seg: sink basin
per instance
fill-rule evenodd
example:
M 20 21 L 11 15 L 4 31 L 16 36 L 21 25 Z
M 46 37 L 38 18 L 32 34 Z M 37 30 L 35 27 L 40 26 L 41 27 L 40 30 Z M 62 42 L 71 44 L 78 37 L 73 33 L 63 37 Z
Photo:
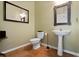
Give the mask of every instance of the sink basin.
M 53 30 L 53 32 L 57 35 L 62 35 L 63 36 L 68 34 L 72 31 L 68 30 L 60 30 L 56 29 L 58 30 Z
M 59 30 L 57 29 L 52 31 L 58 36 L 58 50 L 57 54 L 60 56 L 64 55 L 63 54 L 63 36 L 67 35 L 72 31 L 68 30 L 64 30 L 60 29 Z

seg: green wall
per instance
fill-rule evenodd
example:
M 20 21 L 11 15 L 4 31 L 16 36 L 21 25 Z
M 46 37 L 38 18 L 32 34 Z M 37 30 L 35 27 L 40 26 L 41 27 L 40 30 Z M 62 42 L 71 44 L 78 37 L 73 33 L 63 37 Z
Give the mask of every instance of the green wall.
M 29 10 L 29 24 L 27 23 L 21 23 L 15 22 L 3 21 L 3 3 L 4 2 L 0 1 L 0 30 L 6 30 L 7 38 L 8 39 L 1 40 L 0 43 L 0 51 L 3 51 L 14 48 L 27 43 L 27 41 L 28 43 L 30 39 L 36 36 L 34 35 L 35 31 L 34 33 L 35 29 L 35 26 L 34 28 L 35 24 L 35 17 L 34 12 L 35 14 L 34 9 L 34 2 L 30 1 L 32 2 L 26 1 L 28 2 L 22 1 L 21 2 L 15 1 L 16 2 L 10 1 L 10 2 L 20 6 L 24 8 Z M 17 10 L 14 10 L 12 11 L 11 8 L 9 12 L 14 12 L 13 13 Z

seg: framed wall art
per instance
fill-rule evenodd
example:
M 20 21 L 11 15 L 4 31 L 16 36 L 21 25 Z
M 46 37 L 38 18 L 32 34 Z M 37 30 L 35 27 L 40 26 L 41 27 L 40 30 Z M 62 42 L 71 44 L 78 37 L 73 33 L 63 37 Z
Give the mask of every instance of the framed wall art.
M 71 16 L 71 2 L 67 2 L 67 3 L 60 5 L 54 7 L 54 23 L 55 27 L 57 25 L 70 25 L 71 24 L 70 20 Z

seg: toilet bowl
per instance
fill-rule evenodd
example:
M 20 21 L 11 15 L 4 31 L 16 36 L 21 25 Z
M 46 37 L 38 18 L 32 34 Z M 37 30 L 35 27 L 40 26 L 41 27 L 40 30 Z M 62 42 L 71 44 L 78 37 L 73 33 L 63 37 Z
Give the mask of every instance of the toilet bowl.
M 44 36 L 44 32 L 37 32 L 37 38 L 34 38 L 30 40 L 33 46 L 33 49 L 37 49 L 40 48 L 41 38 L 42 40 Z
M 39 38 L 35 38 L 30 40 L 33 45 L 33 49 L 37 49 L 40 48 L 40 39 Z

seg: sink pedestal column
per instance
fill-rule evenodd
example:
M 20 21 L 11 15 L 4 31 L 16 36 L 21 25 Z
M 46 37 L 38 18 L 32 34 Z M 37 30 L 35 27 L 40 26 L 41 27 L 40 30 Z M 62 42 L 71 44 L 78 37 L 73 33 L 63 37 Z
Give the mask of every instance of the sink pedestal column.
M 62 56 L 63 54 L 63 50 L 62 39 L 63 36 L 62 35 L 58 35 L 58 53 L 57 51 L 58 56 Z

